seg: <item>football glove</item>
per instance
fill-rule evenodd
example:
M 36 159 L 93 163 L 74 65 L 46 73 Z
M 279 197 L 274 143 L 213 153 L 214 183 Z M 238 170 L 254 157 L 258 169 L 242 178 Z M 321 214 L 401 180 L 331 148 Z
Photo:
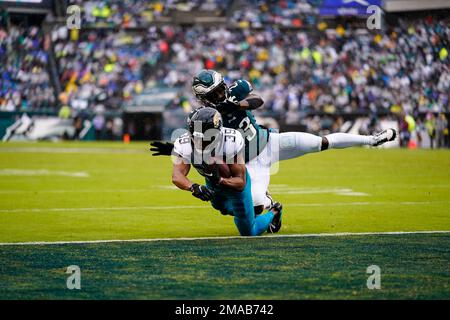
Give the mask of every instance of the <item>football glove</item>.
M 227 97 L 226 101 L 231 104 L 236 105 L 234 106 L 239 106 L 239 102 L 237 97 L 233 95 L 232 95 L 228 97 Z
M 152 152 L 152 156 L 161 156 L 159 155 L 170 156 L 172 153 L 172 149 L 173 151 L 174 144 L 170 142 L 165 142 L 155 141 L 150 144 L 151 148 L 150 147 L 150 152 Z
M 204 177 L 208 179 L 214 184 L 219 184 L 221 177 L 219 171 L 219 167 L 216 165 L 205 165 L 205 163 L 202 167 L 202 172 Z
M 192 193 L 193 196 L 202 200 L 203 201 L 210 201 L 212 198 L 214 194 L 212 190 L 211 190 L 206 186 L 202 186 L 198 184 L 194 183 L 191 187 L 190 189 Z
M 216 105 L 215 109 L 221 113 L 230 113 L 235 111 L 238 110 L 238 104 L 233 103 L 228 100 L 221 102 Z

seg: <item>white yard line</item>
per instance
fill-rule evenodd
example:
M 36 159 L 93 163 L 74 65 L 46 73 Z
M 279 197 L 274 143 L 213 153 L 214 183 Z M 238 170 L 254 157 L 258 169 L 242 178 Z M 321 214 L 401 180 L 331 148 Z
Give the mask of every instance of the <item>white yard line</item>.
M 211 209 L 210 205 L 180 205 L 178 206 L 147 206 L 125 207 L 97 207 L 63 208 L 28 208 L 6 209 L 0 209 L 0 213 L 14 213 L 37 212 L 71 212 L 94 211 L 121 211 L 128 210 L 126 211 L 137 210 L 164 210 L 187 209 Z M 402 205 L 406 206 L 415 205 L 428 205 L 435 204 L 450 203 L 450 200 L 438 200 L 434 201 L 411 201 L 395 202 L 397 201 L 389 202 L 344 202 L 322 203 L 284 203 L 285 208 L 294 207 L 322 207 L 345 206 L 360 206 L 383 205 Z
M 95 189 L 84 189 L 66 190 L 62 189 L 54 190 L 0 190 L 0 194 L 40 194 L 53 193 L 57 194 L 74 193 L 117 193 L 152 192 L 155 187 L 150 186 L 146 189 L 109 189 L 105 190 Z
M 151 192 L 155 189 L 160 189 L 177 191 L 179 189 L 175 186 L 166 185 L 168 186 L 148 186 L 147 188 L 133 189 L 70 189 L 44 190 L 46 189 L 34 190 L 0 190 L 0 194 L 31 194 L 54 193 L 105 193 L 122 193 L 145 192 Z M 342 188 L 327 189 L 321 188 L 296 188 L 294 191 L 293 188 L 280 189 L 276 188 L 270 189 L 271 193 L 276 194 L 309 194 L 332 193 L 340 195 L 367 195 L 366 193 L 356 192 L 351 189 L 342 187 Z M 448 185 L 427 185 L 426 188 L 450 188 L 450 184 Z M 410 185 L 408 186 L 402 186 L 403 189 L 414 189 L 421 188 L 424 186 L 418 186 Z M 387 188 L 384 184 L 383 188 Z
M 333 194 L 338 195 L 361 196 L 368 196 L 368 193 L 358 192 L 350 188 L 321 188 L 313 187 L 315 188 L 293 187 L 274 187 L 269 189 L 272 194 Z
M 212 207 L 206 206 L 192 205 L 194 206 L 150 206 L 128 207 L 98 207 L 76 208 L 35 208 L 13 209 L 0 209 L 0 213 L 10 213 L 33 212 L 70 212 L 93 211 L 121 211 L 128 210 L 126 211 L 135 210 L 164 210 L 187 209 L 200 209 L 204 208 L 206 209 Z
M 398 235 L 421 234 L 450 234 L 450 230 L 443 230 L 439 231 L 406 231 L 384 232 L 352 232 L 330 233 L 304 234 L 293 234 L 271 235 L 260 237 L 225 236 L 209 237 L 174 238 L 127 239 L 96 240 L 76 241 L 53 241 L 55 242 L 48 241 L 4 243 L 0 243 L 0 246 L 15 246 L 38 245 L 50 245 L 73 244 L 87 244 L 110 243 L 142 242 L 171 241 L 183 241 L 206 240 L 247 239 L 276 238 L 299 238 L 322 237 L 331 237 L 354 236 L 383 235 Z
M 0 154 L 3 153 L 48 153 L 71 154 L 143 154 L 148 152 L 146 147 L 133 149 L 133 148 L 128 149 L 126 148 L 114 148 L 102 147 L 98 148 L 92 147 L 93 148 L 85 147 L 86 148 L 80 147 L 67 148 L 61 147 L 0 147 Z
M 289 204 L 287 202 L 286 207 L 292 206 L 293 207 L 319 207 L 340 206 L 358 206 L 381 205 L 386 205 L 390 204 L 395 205 L 403 205 L 407 206 L 412 205 L 426 205 L 444 203 L 450 203 L 450 200 L 437 200 L 435 201 L 394 201 L 388 202 L 390 201 L 380 202 L 345 202 L 323 203 L 295 203 Z
M 0 176 L 55 176 L 53 175 L 60 176 L 72 177 L 81 178 L 88 178 L 89 174 L 85 172 L 59 171 L 55 171 L 44 169 L 35 170 L 21 169 L 0 169 Z

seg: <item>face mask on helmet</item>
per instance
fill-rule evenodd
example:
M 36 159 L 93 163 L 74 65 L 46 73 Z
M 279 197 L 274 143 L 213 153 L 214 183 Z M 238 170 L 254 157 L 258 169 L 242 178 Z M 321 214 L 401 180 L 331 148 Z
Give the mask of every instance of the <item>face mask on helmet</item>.
M 203 132 L 203 129 L 195 130 L 191 133 L 191 135 L 194 147 L 198 152 L 211 151 L 216 148 L 221 140 L 221 132 L 219 129 L 211 128 Z M 194 122 L 194 127 L 201 127 L 202 123 L 197 121 Z
M 191 136 L 193 144 L 196 150 L 201 152 L 206 150 L 210 151 L 217 147 L 221 140 L 221 135 L 222 119 L 220 114 L 215 109 L 211 108 L 201 108 L 193 115 L 189 124 L 189 129 Z
M 223 81 L 221 84 L 210 92 L 204 95 L 202 100 L 204 100 L 209 103 L 215 106 L 221 102 L 225 102 L 226 96 L 227 89 L 226 85 Z

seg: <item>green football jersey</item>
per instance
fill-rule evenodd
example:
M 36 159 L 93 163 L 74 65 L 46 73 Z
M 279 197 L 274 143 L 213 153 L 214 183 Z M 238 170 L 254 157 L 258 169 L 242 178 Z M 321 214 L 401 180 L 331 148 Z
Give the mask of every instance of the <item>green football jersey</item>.
M 238 110 L 236 111 L 222 114 L 223 122 L 224 127 L 233 128 L 231 129 L 239 130 L 243 136 L 245 141 L 245 154 L 246 162 L 250 161 L 261 153 L 266 146 L 269 138 L 269 130 L 257 124 L 256 120 L 251 111 L 247 110 Z M 228 95 L 236 97 L 237 102 L 245 99 L 250 93 L 253 90 L 251 84 L 245 80 L 238 80 L 229 87 Z

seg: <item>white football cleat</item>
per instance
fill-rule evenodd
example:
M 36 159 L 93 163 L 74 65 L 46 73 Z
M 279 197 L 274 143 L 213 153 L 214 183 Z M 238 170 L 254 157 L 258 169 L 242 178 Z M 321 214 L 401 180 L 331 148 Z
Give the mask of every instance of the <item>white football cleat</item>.
M 374 140 L 374 141 L 372 144 L 372 146 L 379 146 L 387 142 L 395 140 L 397 134 L 395 129 L 390 128 L 390 129 L 385 130 L 374 135 L 373 134 Z
M 269 209 L 272 208 L 275 202 L 274 202 L 273 198 L 269 192 L 270 191 L 266 191 L 266 196 L 270 201 L 271 203 L 269 208 L 265 208 L 265 209 Z

